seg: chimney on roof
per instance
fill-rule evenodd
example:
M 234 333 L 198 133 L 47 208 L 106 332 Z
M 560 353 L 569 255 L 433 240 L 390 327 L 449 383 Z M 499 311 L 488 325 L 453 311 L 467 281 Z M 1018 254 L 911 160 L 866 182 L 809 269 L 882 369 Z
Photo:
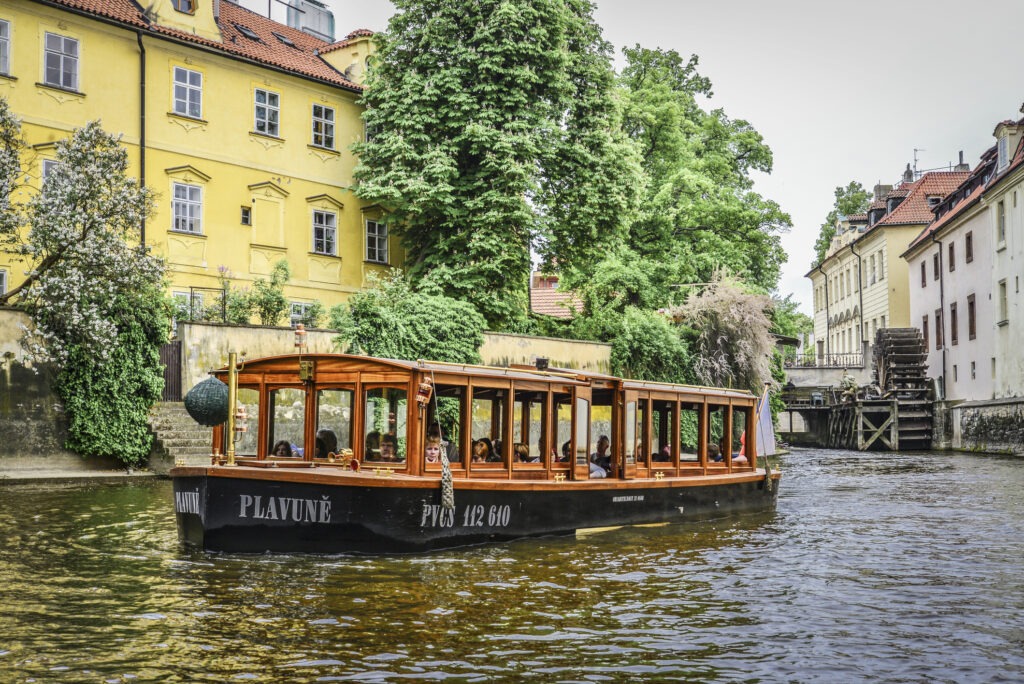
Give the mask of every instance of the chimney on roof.
M 969 171 L 970 169 L 968 165 L 964 161 L 963 153 L 962 149 L 959 153 L 959 162 L 954 169 L 956 171 Z
M 879 201 L 885 197 L 892 189 L 892 185 L 884 185 L 880 183 L 874 186 L 874 201 Z
M 219 23 L 220 17 L 220 0 L 213 0 L 213 5 L 214 21 Z
M 907 166 L 903 174 L 902 179 L 904 183 L 912 183 L 914 180 L 914 173 L 909 162 Z

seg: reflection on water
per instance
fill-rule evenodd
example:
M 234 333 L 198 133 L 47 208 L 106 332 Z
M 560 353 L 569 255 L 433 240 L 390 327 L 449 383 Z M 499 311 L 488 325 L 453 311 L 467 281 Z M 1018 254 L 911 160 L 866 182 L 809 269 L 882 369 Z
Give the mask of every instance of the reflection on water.
M 983 682 L 1012 679 L 1024 672 L 1024 577 L 1024 459 L 962 455 L 799 451 L 782 459 L 785 473 L 777 513 L 708 523 L 626 529 L 578 538 L 558 538 L 403 557 L 229 556 L 185 552 L 176 543 L 169 483 L 0 487 L 0 681 L 83 681 L 395 681 L 413 679 L 472 681 L 802 681 Z

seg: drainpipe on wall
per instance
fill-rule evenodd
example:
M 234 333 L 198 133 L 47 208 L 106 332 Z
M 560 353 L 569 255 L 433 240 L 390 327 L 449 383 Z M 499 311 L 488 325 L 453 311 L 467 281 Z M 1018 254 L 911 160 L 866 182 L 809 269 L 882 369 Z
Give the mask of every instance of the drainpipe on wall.
M 138 30 L 137 39 L 140 52 L 140 134 L 139 142 L 140 153 L 140 186 L 145 188 L 146 182 L 146 59 L 146 52 L 143 42 L 142 30 Z M 145 219 L 141 219 L 140 224 L 140 241 L 143 248 L 146 244 Z
M 830 330 L 829 297 L 828 278 L 820 264 L 815 269 L 824 276 L 824 295 L 826 307 L 826 322 L 825 351 L 826 359 L 830 354 Z
M 944 275 L 942 243 L 932 234 L 930 237 L 932 242 L 938 246 L 940 294 L 941 330 L 936 331 L 937 335 L 941 333 L 943 342 L 941 351 L 942 363 L 940 388 L 942 393 L 939 398 L 944 400 L 946 397 L 946 383 L 947 351 L 949 340 L 945 333 L 946 314 L 944 302 Z

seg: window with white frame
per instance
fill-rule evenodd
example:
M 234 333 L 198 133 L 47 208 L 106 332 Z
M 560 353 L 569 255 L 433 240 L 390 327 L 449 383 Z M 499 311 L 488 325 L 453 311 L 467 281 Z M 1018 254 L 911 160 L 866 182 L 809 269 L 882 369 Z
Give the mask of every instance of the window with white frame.
M 261 89 L 255 89 L 255 131 L 262 134 L 277 137 L 279 133 L 279 94 Z
M 998 156 L 997 165 L 999 170 L 1001 170 L 1007 166 L 1009 162 L 1009 137 L 1005 134 L 998 138 L 997 148 Z
M 1008 306 L 1007 287 L 1006 280 L 1004 279 L 999 281 L 998 286 L 998 308 L 999 322 L 1004 324 L 1008 319 Z
M 174 67 L 174 113 L 183 116 L 198 118 L 202 118 L 202 103 L 203 73 L 180 67 Z
M 371 220 L 366 220 L 366 260 L 370 262 L 386 264 L 388 261 L 388 245 L 387 224 Z
M 44 184 L 57 167 L 59 163 L 55 160 L 49 159 L 44 159 L 41 163 L 41 180 Z
M 0 20 L 0 74 L 10 74 L 10 22 L 5 20 Z
M 172 227 L 173 231 L 202 234 L 202 188 L 198 186 L 175 182 L 173 186 L 173 200 L 172 204 L 173 222 Z
M 193 14 L 195 10 L 195 0 L 172 0 L 172 5 L 175 10 L 184 13 Z
M 1004 243 L 1006 238 L 1006 214 L 1004 201 L 1000 200 L 997 204 L 997 243 Z
M 78 40 L 57 34 L 46 32 L 44 42 L 44 84 L 70 90 L 78 90 L 78 61 L 79 55 Z
M 6 294 L 8 285 L 7 278 L 7 271 L 0 268 L 0 294 Z
M 294 328 L 300 323 L 304 323 L 308 318 L 309 311 L 313 307 L 313 303 L 299 302 L 290 302 L 290 325 Z
M 172 297 L 174 301 L 174 316 L 175 320 L 201 320 L 203 317 L 204 302 L 203 293 L 199 292 L 187 292 L 177 291 L 172 293 Z
M 312 145 L 329 149 L 334 149 L 334 109 L 318 104 L 314 104 L 312 108 Z
M 317 210 L 313 212 L 313 250 L 315 253 L 336 256 L 337 234 L 336 214 L 330 212 Z

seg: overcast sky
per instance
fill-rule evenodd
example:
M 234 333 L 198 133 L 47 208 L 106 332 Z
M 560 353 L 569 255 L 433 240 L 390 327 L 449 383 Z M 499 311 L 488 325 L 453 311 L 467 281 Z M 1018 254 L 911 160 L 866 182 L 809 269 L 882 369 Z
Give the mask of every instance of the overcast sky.
M 1024 98 L 1024 42 L 1018 33 L 1024 17 L 1022 0 L 980 0 L 971 3 L 949 0 L 865 0 L 842 4 L 828 0 L 597 0 L 594 17 L 617 52 L 617 66 L 621 66 L 621 47 L 637 44 L 700 56 L 700 72 L 712 80 L 714 96 L 704 107 L 724 109 L 728 117 L 750 121 L 774 152 L 774 173 L 756 177 L 756 191 L 780 204 L 793 218 L 793 230 L 782 239 L 789 259 L 779 286 L 780 295 L 793 294 L 805 312 L 811 312 L 811 285 L 803 275 L 809 270 L 819 227 L 832 206 L 834 188 L 855 179 L 871 190 L 876 182 L 895 183 L 909 162 L 913 166 L 916 147 L 919 171 L 956 164 L 959 150 L 973 168 L 982 152 L 993 144 L 992 131 L 998 121 L 1018 117 Z M 394 7 L 385 0 L 326 0 L 334 10 L 339 37 L 357 28 L 384 30 Z

